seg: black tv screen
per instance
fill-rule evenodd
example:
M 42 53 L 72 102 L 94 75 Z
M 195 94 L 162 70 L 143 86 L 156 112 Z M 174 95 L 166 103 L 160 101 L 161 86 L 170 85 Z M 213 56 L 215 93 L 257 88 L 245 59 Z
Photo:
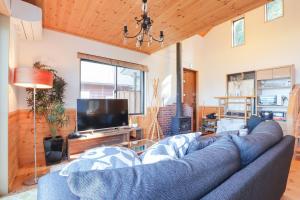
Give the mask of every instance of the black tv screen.
M 128 126 L 128 103 L 127 99 L 77 99 L 77 131 L 82 131 L 102 129 L 116 127 L 124 126 Z

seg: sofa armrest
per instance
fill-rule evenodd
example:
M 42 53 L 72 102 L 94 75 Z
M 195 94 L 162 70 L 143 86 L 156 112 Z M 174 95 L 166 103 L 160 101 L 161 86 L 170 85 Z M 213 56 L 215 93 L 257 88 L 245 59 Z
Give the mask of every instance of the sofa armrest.
M 224 182 L 219 186 L 202 198 L 202 200 L 220 200 L 218 199 L 227 200 L 267 200 L 279 200 L 283 194 L 286 188 L 287 180 L 292 159 L 294 150 L 295 138 L 292 136 L 285 136 L 281 141 L 272 147 L 254 161 L 244 168 L 232 176 Z

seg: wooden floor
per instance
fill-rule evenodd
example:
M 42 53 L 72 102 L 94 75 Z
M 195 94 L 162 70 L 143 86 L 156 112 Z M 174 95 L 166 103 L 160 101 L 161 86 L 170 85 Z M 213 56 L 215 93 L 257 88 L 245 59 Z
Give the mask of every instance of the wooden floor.
M 296 158 L 298 159 L 293 160 L 290 171 L 287 186 L 286 191 L 283 196 L 281 200 L 300 200 L 300 158 Z
M 19 169 L 17 177 L 15 178 L 12 186 L 10 190 L 10 193 L 17 193 L 29 190 L 36 187 L 35 185 L 31 186 L 26 186 L 22 183 L 25 181 L 33 177 L 34 171 L 34 167 L 32 166 L 26 166 L 20 169 Z M 38 170 L 38 175 L 41 176 L 49 172 L 49 168 L 47 167 L 39 167 Z

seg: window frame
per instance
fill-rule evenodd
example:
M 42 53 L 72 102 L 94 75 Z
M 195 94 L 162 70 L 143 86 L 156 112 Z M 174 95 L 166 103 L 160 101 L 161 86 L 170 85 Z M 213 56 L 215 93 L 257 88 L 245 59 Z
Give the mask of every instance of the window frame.
M 231 35 L 232 38 L 231 47 L 234 48 L 240 47 L 245 45 L 246 41 L 246 23 L 245 16 L 240 16 L 242 17 L 239 17 L 231 21 L 231 30 L 232 28 Z M 243 20 L 244 24 L 244 42 L 241 44 L 235 45 L 234 41 L 235 37 L 235 34 L 234 23 L 241 20 Z
M 131 116 L 138 115 L 144 115 L 145 111 L 145 75 L 145 71 L 128 67 L 126 67 L 119 65 L 108 64 L 103 62 L 102 62 L 86 59 L 79 58 L 80 65 L 79 78 L 79 98 L 82 98 L 81 93 L 82 82 L 81 78 L 82 78 L 81 74 L 82 70 L 82 61 L 90 62 L 99 64 L 110 65 L 110 66 L 115 68 L 115 73 L 116 79 L 115 83 L 114 98 L 112 99 L 118 99 L 118 94 L 117 96 L 118 88 L 118 78 L 117 72 L 118 74 L 118 68 L 125 68 L 140 71 L 141 75 L 141 84 L 142 82 L 141 91 L 141 112 L 139 113 L 129 113 L 128 111 L 128 115 L 133 115 Z
M 267 5 L 271 2 L 266 3 L 264 7 L 265 9 L 265 21 L 266 23 L 274 21 L 279 19 L 283 17 L 284 17 L 284 12 L 285 14 L 284 9 L 285 11 L 284 7 L 285 9 L 285 4 L 284 0 L 282 0 L 282 15 L 273 19 L 269 20 L 268 19 L 268 12 Z

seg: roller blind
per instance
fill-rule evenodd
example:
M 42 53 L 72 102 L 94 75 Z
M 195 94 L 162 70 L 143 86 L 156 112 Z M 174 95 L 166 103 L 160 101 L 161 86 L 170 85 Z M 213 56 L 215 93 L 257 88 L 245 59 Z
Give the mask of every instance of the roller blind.
M 141 71 L 148 72 L 148 67 L 145 65 L 138 64 L 125 61 L 118 60 L 104 57 L 100 56 L 92 55 L 78 52 L 78 58 L 82 59 L 89 60 L 106 64 L 118 66 L 124 67 L 132 69 L 140 70 Z

